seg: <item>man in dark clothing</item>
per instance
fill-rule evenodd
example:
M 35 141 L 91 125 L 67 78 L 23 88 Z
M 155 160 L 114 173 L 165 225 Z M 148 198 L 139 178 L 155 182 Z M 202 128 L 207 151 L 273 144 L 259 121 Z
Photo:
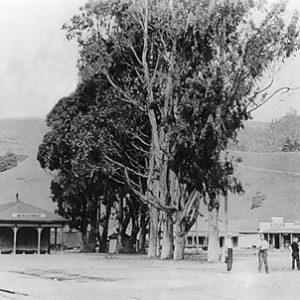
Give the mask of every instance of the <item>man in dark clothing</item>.
M 294 238 L 292 244 L 291 243 L 292 253 L 292 270 L 296 269 L 295 268 L 295 260 L 296 262 L 298 271 L 299 269 L 300 271 L 299 256 L 299 252 L 298 239 L 296 238 Z
M 231 233 L 228 233 L 227 238 L 225 240 L 225 254 L 226 258 L 225 261 L 227 264 L 227 271 L 231 271 L 233 262 L 233 248 L 232 237 Z

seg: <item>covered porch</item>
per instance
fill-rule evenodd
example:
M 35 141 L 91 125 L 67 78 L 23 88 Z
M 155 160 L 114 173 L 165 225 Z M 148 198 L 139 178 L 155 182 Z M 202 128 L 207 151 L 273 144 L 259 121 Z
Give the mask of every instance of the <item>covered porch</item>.
M 0 206 L 0 253 L 11 253 L 15 254 L 26 253 L 32 253 L 41 254 L 50 253 L 50 232 L 53 227 L 57 233 L 57 228 L 60 228 L 67 224 L 68 220 L 56 214 L 43 210 L 20 201 L 17 201 Z
M 269 243 L 271 249 L 275 249 L 282 250 L 289 249 L 290 246 L 293 240 L 293 238 L 300 238 L 300 232 L 263 232 L 265 238 Z

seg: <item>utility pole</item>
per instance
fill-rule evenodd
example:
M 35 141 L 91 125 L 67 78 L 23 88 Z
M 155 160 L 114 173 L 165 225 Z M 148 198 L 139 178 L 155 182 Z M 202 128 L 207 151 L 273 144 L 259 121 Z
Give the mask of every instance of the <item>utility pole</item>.
M 225 194 L 224 201 L 224 206 L 225 222 L 225 238 L 227 237 L 228 233 L 228 227 L 229 223 L 228 214 L 228 189 L 227 189 Z
M 197 214 L 196 223 L 196 252 L 198 255 L 199 251 L 199 241 L 198 226 L 198 216 Z

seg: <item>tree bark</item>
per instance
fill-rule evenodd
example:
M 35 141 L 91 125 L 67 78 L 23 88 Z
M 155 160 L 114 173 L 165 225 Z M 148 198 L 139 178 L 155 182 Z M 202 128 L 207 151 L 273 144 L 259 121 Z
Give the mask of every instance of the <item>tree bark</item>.
M 141 253 L 145 253 L 146 251 L 146 210 L 145 212 L 146 208 L 142 203 L 141 211 L 140 226 L 139 244 L 139 252 Z
M 122 252 L 123 246 L 123 198 L 121 195 L 117 195 L 117 200 L 118 198 L 117 205 L 117 234 L 118 232 L 117 238 L 116 253 L 118 253 Z
M 162 259 L 171 259 L 173 256 L 174 241 L 173 234 L 173 222 L 172 217 L 170 214 L 164 213 L 163 235 L 161 258 Z
M 219 259 L 219 236 L 218 215 L 218 208 L 214 207 L 209 211 L 209 219 L 208 223 L 209 229 L 209 233 L 208 254 L 208 258 L 207 258 L 209 262 L 217 262 Z
M 183 260 L 184 258 L 185 237 L 185 232 L 179 216 L 176 216 L 175 229 L 175 238 L 174 242 L 175 246 L 174 251 L 174 260 Z
M 137 240 L 137 236 L 139 229 L 139 227 L 136 220 L 133 218 L 131 218 L 132 224 L 131 234 L 129 240 L 130 245 L 130 249 L 131 253 L 136 253 L 137 247 L 136 248 Z
M 149 225 L 149 240 L 148 257 L 156 257 L 157 255 L 157 250 L 158 230 L 158 216 L 159 214 L 157 209 L 153 207 L 150 207 L 149 210 L 149 218 L 150 216 Z
M 81 252 L 85 252 L 83 253 L 89 252 L 91 251 L 90 247 L 89 238 L 89 233 L 86 229 L 85 227 L 85 229 L 81 231 L 82 239 L 82 245 Z
M 99 242 L 100 242 L 100 247 L 99 251 L 102 252 L 106 252 L 107 248 L 107 244 L 108 230 L 110 214 L 110 205 L 109 208 L 106 209 L 106 216 L 104 218 L 102 234 L 101 234 Z

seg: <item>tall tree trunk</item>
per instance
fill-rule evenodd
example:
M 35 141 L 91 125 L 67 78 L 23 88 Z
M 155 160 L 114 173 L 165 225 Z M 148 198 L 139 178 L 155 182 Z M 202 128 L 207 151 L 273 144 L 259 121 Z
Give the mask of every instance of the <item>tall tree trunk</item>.
M 137 237 L 138 232 L 137 230 L 133 230 L 130 237 L 130 243 L 132 251 L 132 253 L 136 253 L 138 252 Z
M 131 234 L 129 239 L 130 249 L 131 253 L 135 253 L 137 249 L 136 245 L 137 243 L 137 236 L 139 229 L 139 227 L 137 221 L 133 216 L 131 219 L 132 225 Z
M 123 247 L 123 199 L 122 195 L 117 195 L 118 202 L 117 203 L 117 234 L 118 232 L 117 238 L 116 253 L 120 253 L 122 251 Z
M 99 242 L 100 242 L 100 252 L 106 252 L 107 248 L 107 244 L 108 230 L 110 215 L 111 211 L 110 213 L 111 206 L 108 206 L 106 209 L 106 214 L 104 218 L 102 234 L 101 234 Z
M 139 244 L 139 252 L 141 253 L 145 253 L 146 243 L 145 244 L 146 240 L 146 206 L 143 204 L 142 203 L 141 210 L 140 227 Z
M 82 246 L 81 251 L 84 252 L 88 252 L 90 251 L 89 244 L 89 233 L 87 229 L 87 222 L 83 222 L 83 227 L 82 225 L 83 230 L 81 230 L 82 242 Z
M 156 257 L 157 255 L 157 249 L 158 231 L 158 219 L 159 213 L 157 209 L 153 207 L 150 206 L 149 209 L 149 240 L 148 257 Z
M 81 251 L 84 252 L 89 252 L 89 239 L 88 224 L 89 224 L 86 218 L 84 218 L 81 223 L 81 230 L 82 242 L 82 246 Z
M 81 232 L 82 238 L 82 247 L 81 251 L 85 253 L 86 251 L 87 253 L 89 248 L 88 245 L 88 237 L 86 232 Z
M 179 214 L 176 215 L 175 228 L 175 238 L 174 242 L 175 246 L 174 251 L 174 260 L 180 260 L 184 259 L 185 238 L 185 232 Z
M 209 233 L 208 254 L 208 261 L 213 262 L 215 262 L 219 260 L 219 236 L 218 215 L 218 208 L 214 207 L 209 211 L 209 219 L 208 223 L 209 229 Z
M 174 239 L 173 236 L 173 224 L 172 215 L 165 213 L 164 214 L 163 233 L 162 249 L 161 256 L 162 259 L 171 259 L 173 256 Z

